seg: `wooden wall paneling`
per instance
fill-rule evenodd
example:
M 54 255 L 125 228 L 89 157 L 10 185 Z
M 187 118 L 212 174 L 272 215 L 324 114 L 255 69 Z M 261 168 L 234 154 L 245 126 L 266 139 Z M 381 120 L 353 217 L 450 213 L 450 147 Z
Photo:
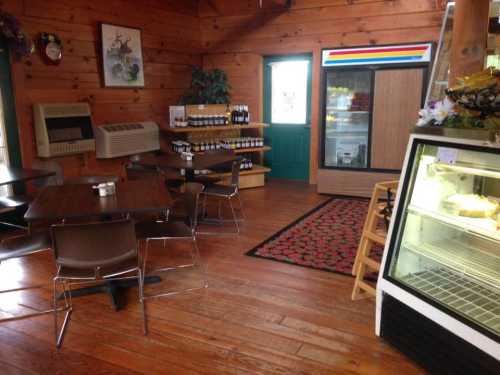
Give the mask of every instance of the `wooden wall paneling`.
M 168 119 L 168 105 L 177 104 L 183 92 L 189 86 L 192 65 L 201 65 L 201 38 L 196 0 L 187 0 L 182 2 L 162 0 L 114 0 L 90 2 L 86 0 L 3 0 L 4 10 L 12 11 L 21 21 L 24 29 L 34 37 L 42 31 L 54 32 L 63 39 L 64 56 L 60 66 L 50 66 L 43 64 L 37 53 L 21 61 L 13 61 L 12 66 L 16 105 L 24 166 L 30 166 L 36 159 L 32 107 L 35 102 L 62 102 L 85 101 L 90 104 L 95 125 L 117 122 L 153 120 L 166 127 Z M 144 89 L 108 89 L 102 87 L 98 22 L 106 22 L 141 28 L 142 32 L 146 84 Z M 109 173 L 122 174 L 122 165 L 126 158 L 111 160 L 96 160 L 95 155 L 89 154 L 82 156 L 69 156 L 56 159 L 67 175 L 77 175 L 83 173 Z
M 203 65 L 209 67 L 219 67 L 227 71 L 231 81 L 234 101 L 246 101 L 253 107 L 262 103 L 262 90 L 250 85 L 247 77 L 256 77 L 259 67 L 258 56 L 300 53 L 313 53 L 313 82 L 310 177 L 310 183 L 316 183 L 319 158 L 320 126 L 320 52 L 322 48 L 438 41 L 444 6 L 443 1 L 425 0 L 407 1 L 359 0 L 355 1 L 335 0 L 294 0 L 291 9 L 285 10 L 281 5 L 283 1 L 263 0 L 263 9 L 259 9 L 257 1 L 200 0 L 199 9 L 204 54 Z
M 380 169 L 401 170 L 409 137 L 418 117 L 418 112 L 422 104 L 422 97 L 424 69 L 400 69 L 380 70 L 375 73 L 375 81 L 371 141 L 371 167 Z

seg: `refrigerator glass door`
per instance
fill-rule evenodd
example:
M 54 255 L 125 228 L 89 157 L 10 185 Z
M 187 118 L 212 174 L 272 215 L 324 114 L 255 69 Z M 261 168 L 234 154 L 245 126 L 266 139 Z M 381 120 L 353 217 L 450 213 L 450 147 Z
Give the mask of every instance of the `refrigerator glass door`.
M 408 185 L 402 188 L 406 193 L 399 204 L 403 206 L 400 217 L 396 219 L 395 240 L 391 245 L 388 276 L 413 293 L 424 297 L 432 303 L 452 313 L 468 323 L 473 323 L 497 339 L 500 334 L 500 157 L 497 150 L 472 148 L 459 145 L 421 141 L 416 143 L 408 168 L 411 168 Z
M 371 116 L 370 109 L 372 90 L 372 72 L 368 70 L 345 71 L 341 70 L 331 70 L 326 72 L 326 82 L 325 139 L 325 155 L 324 166 L 329 167 L 358 168 L 368 168 L 368 151 L 370 120 Z

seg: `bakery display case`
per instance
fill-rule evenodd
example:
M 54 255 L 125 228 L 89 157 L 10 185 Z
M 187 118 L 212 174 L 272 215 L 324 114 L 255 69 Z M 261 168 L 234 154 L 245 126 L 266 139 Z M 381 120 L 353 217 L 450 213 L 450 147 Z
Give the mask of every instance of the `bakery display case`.
M 412 136 L 402 177 L 395 218 L 389 232 L 377 296 L 378 332 L 391 338 L 384 310 L 384 299 L 388 295 L 449 331 L 498 360 L 500 354 L 500 147 L 477 142 L 426 136 Z M 420 318 L 407 323 L 418 326 Z

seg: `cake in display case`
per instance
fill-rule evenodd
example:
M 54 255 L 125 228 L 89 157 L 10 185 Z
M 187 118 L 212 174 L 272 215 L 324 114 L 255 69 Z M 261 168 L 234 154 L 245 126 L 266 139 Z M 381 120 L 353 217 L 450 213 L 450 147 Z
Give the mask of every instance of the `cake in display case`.
M 379 277 L 377 301 L 377 331 L 381 336 L 393 337 L 389 329 L 397 329 L 392 322 L 388 322 L 391 309 L 385 315 L 384 302 L 386 298 L 401 304 L 415 312 L 414 318 L 409 317 L 407 324 L 416 328 L 426 318 L 456 336 L 457 340 L 480 350 L 479 357 L 486 355 L 498 364 L 500 356 L 500 145 L 491 145 L 481 142 L 426 136 L 412 136 L 408 150 L 393 222 L 389 231 L 383 262 L 383 270 Z M 423 332 L 421 327 L 414 331 L 432 337 L 436 332 Z

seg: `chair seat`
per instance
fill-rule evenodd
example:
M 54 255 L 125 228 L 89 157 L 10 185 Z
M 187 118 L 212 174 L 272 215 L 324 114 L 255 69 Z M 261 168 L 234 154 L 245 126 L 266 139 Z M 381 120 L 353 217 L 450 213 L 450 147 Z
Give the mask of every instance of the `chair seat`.
M 18 195 L 15 195 L 11 196 L 4 196 L 0 197 L 0 210 L 5 209 L 13 209 L 30 204 L 32 202 L 32 198 L 28 197 L 29 196 Z
M 99 268 L 99 276 L 104 279 L 136 270 L 139 266 L 138 263 L 137 258 L 133 257 L 111 266 L 103 267 Z M 89 279 L 94 279 L 96 275 L 94 269 L 83 269 L 65 266 L 61 266 L 57 276 L 61 278 Z
M 217 184 L 213 184 L 215 185 L 211 185 L 207 186 L 203 192 L 204 194 L 221 196 L 228 197 L 235 195 L 237 192 L 237 187 L 235 186 L 229 186 Z
M 24 235 L 5 239 L 0 244 L 0 261 L 26 256 L 39 251 L 50 249 L 52 245 L 51 237 L 49 232 L 41 232 L 30 235 Z
M 192 238 L 192 233 L 191 228 L 183 222 L 179 221 L 158 222 L 154 221 L 147 222 L 141 222 L 136 225 L 136 236 L 141 239 L 152 239 L 175 238 Z

